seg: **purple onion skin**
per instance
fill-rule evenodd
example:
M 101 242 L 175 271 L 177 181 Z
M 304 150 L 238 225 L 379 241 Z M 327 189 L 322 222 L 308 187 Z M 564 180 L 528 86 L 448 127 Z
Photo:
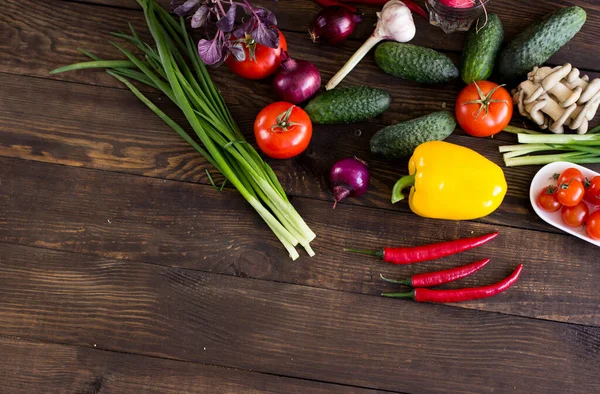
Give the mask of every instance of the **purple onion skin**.
M 339 201 L 348 196 L 360 196 L 368 190 L 370 176 L 367 164 L 363 161 L 357 158 L 344 158 L 333 165 L 330 171 L 329 179 L 335 200 L 334 209 Z
M 337 44 L 346 40 L 354 30 L 356 25 L 362 21 L 362 15 L 353 13 L 341 6 L 330 6 L 322 9 L 317 15 L 313 21 L 309 30 L 309 34 L 313 42 L 324 42 L 331 45 Z
M 281 67 L 273 81 L 273 87 L 276 94 L 284 101 L 295 104 L 299 104 L 307 100 L 319 91 L 321 84 L 321 76 L 317 67 L 313 64 L 307 61 L 301 60 L 295 60 L 289 57 L 285 51 L 282 51 L 281 57 L 282 57 Z

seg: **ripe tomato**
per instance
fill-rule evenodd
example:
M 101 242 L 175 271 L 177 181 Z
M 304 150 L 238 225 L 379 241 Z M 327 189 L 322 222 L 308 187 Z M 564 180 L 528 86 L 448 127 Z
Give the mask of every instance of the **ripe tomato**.
M 278 48 L 271 48 L 258 43 L 248 34 L 242 43 L 245 53 L 245 60 L 239 62 L 233 55 L 229 55 L 225 62 L 232 72 L 238 75 L 248 79 L 256 80 L 265 78 L 273 74 L 278 71 L 281 63 L 281 54 L 282 50 L 287 50 L 287 43 L 282 33 L 278 29 L 279 35 L 279 44 Z M 253 51 L 254 58 L 250 55 Z
M 554 186 L 548 186 L 542 189 L 538 197 L 538 205 L 544 210 L 550 212 L 555 212 L 559 210 L 563 205 L 558 201 L 557 196 L 557 188 Z
M 275 102 L 264 108 L 258 115 L 254 124 L 254 130 L 257 143 L 260 149 L 269 157 L 283 159 L 292 157 L 298 155 L 306 149 L 311 139 L 312 133 L 312 123 L 307 113 L 299 107 L 287 102 Z
M 590 180 L 586 180 L 584 184 L 586 188 L 586 192 L 584 198 L 585 200 L 594 205 L 600 205 L 600 176 L 596 176 Z
M 571 179 L 566 183 L 562 183 L 558 185 L 557 200 L 562 204 L 568 207 L 573 207 L 580 203 L 583 199 L 585 194 L 585 190 L 583 184 L 579 181 L 575 179 Z
M 593 212 L 588 218 L 586 222 L 586 229 L 587 233 L 591 238 L 596 239 L 600 239 L 600 210 L 596 210 L 598 211 Z
M 572 207 L 564 206 L 561 211 L 561 216 L 565 224 L 572 227 L 578 227 L 584 224 L 589 214 L 589 208 L 585 202 L 581 201 L 580 203 Z
M 585 179 L 583 175 L 578 169 L 574 168 L 568 168 L 562 172 L 558 177 L 558 185 L 560 185 L 564 183 L 568 183 L 571 179 L 575 179 L 579 181 L 583 184 L 584 184 Z
M 462 129 L 469 134 L 478 137 L 484 137 L 493 135 L 499 132 L 508 125 L 512 117 L 513 109 L 512 98 L 507 90 L 500 85 L 487 81 L 477 81 L 468 85 L 460 92 L 456 102 L 456 106 L 455 111 L 457 120 Z

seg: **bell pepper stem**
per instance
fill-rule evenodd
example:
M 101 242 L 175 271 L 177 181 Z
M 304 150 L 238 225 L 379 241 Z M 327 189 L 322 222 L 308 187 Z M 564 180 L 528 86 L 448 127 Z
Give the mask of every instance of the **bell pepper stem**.
M 391 202 L 395 203 L 404 199 L 406 197 L 402 193 L 403 189 L 409 186 L 413 186 L 415 182 L 415 174 L 411 175 L 407 175 L 399 179 L 395 184 L 392 191 L 392 195 Z
M 344 252 L 348 252 L 366 255 L 375 256 L 381 259 L 383 259 L 383 250 L 372 251 L 370 250 L 361 250 L 345 248 L 343 250 Z
M 409 298 L 414 300 L 415 298 L 415 292 L 414 290 L 409 292 L 393 293 L 381 293 L 381 296 L 385 297 L 396 298 Z

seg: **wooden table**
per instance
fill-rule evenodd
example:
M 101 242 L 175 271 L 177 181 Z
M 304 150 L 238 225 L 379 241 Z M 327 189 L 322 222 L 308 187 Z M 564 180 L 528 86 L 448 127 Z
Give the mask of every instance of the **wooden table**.
M 406 204 L 389 204 L 391 185 L 406 169 L 406 161 L 386 162 L 369 154 L 369 138 L 384 125 L 452 107 L 461 83 L 427 87 L 383 74 L 369 55 L 343 83 L 366 84 L 388 90 L 394 101 L 389 111 L 371 122 L 344 126 L 317 126 L 309 150 L 293 160 L 270 161 L 295 206 L 318 236 L 313 245 L 317 255 L 292 262 L 271 232 L 235 190 L 214 191 L 204 170 L 213 168 L 116 81 L 98 70 L 50 76 L 49 69 L 85 59 L 76 49 L 82 47 L 104 58 L 118 58 L 107 32 L 127 29 L 127 22 L 144 31 L 144 17 L 134 0 L 5 0 L 0 11 L 0 393 L 104 393 L 213 392 L 344 393 L 395 392 L 600 393 L 600 267 L 598 248 L 549 226 L 536 216 L 528 200 L 529 183 L 539 166 L 507 168 L 508 195 L 498 211 L 480 220 L 458 222 L 423 219 L 410 212 Z M 378 297 L 381 291 L 395 288 L 380 281 L 379 273 L 395 278 L 467 263 L 490 256 L 490 265 L 455 286 L 475 286 L 500 280 L 522 261 L 526 265 L 521 280 L 507 292 L 493 298 L 456 305 L 422 304 Z M 571 62 L 593 78 L 599 76 L 600 7 L 596 0 L 493 1 L 488 10 L 499 14 L 509 39 L 535 19 L 560 6 L 576 3 L 586 8 L 589 18 L 581 32 L 548 62 L 553 65 Z M 318 6 L 310 0 L 272 2 L 256 0 L 275 11 L 293 56 L 314 61 L 327 81 L 369 34 L 374 23 L 373 8 L 350 40 L 334 48 L 314 45 L 305 32 Z M 397 267 L 341 252 L 344 247 L 381 247 L 391 245 L 417 245 L 495 231 L 501 232 L 495 241 L 472 251 L 418 266 Z M 253 119 L 261 108 L 276 99 L 268 82 L 242 81 L 222 66 L 211 74 L 250 141 Z M 336 159 L 354 155 L 367 159 L 372 172 L 371 191 L 359 198 L 349 198 L 333 210 L 326 172 Z M 441 50 L 457 62 L 464 35 L 447 36 L 418 17 L 415 43 Z M 458 130 L 447 140 L 473 148 L 501 165 L 498 146 L 515 141 L 511 134 L 478 140 Z M 171 105 L 161 106 L 178 120 L 183 119 Z M 150 97 L 160 103 L 164 98 L 150 92 Z

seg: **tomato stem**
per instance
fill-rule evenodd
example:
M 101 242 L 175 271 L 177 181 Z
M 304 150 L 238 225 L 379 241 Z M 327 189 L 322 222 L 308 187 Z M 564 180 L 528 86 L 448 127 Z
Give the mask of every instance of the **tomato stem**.
M 278 124 L 271 126 L 271 131 L 276 132 L 285 132 L 289 131 L 288 127 L 293 127 L 299 123 L 289 121 L 294 107 L 296 107 L 292 104 L 288 109 L 277 116 L 276 120 Z M 283 129 L 281 131 L 275 130 L 279 128 Z
M 477 90 L 479 96 L 479 100 L 473 100 L 462 103 L 461 105 L 476 104 L 480 105 L 479 109 L 475 117 L 475 121 L 484 109 L 485 113 L 484 117 L 489 114 L 489 105 L 492 103 L 502 102 L 510 105 L 507 100 L 493 100 L 491 99 L 494 93 L 500 88 L 506 85 L 503 84 L 496 86 L 485 95 L 477 83 L 478 82 L 473 82 Z
M 401 191 L 408 186 L 413 186 L 415 182 L 415 174 L 412 175 L 408 175 L 401 178 L 397 181 L 393 188 L 391 202 L 395 203 L 404 199 L 405 198 Z

